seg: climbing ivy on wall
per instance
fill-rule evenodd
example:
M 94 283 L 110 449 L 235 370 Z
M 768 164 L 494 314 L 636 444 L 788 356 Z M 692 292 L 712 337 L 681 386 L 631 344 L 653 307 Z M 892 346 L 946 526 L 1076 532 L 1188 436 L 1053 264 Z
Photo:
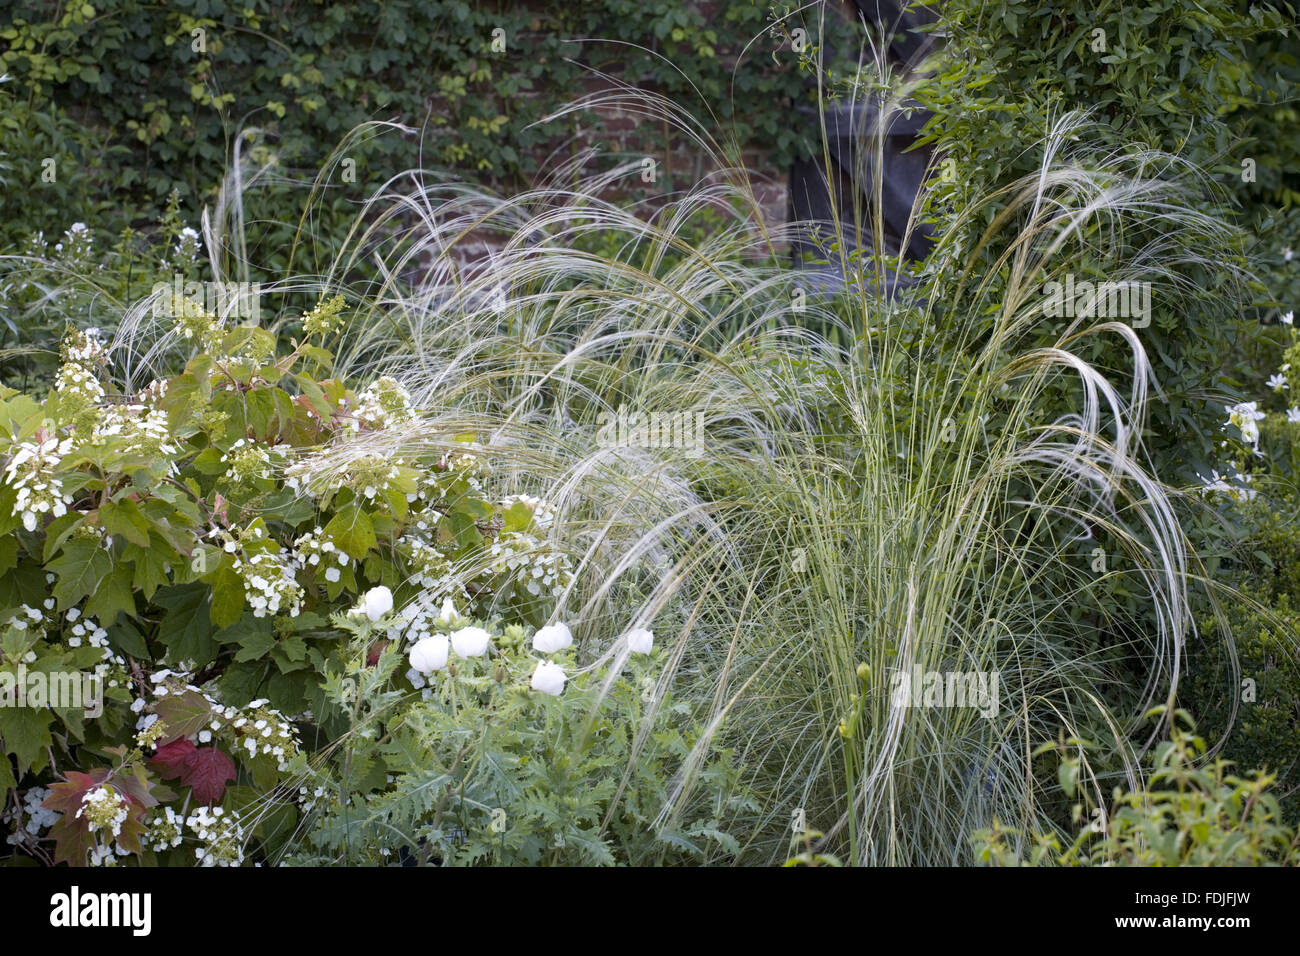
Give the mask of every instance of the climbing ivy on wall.
M 592 0 L 580 3 L 438 0 L 338 2 L 327 0 L 182 0 L 161 4 L 137 0 L 97 0 L 81 3 L 15 0 L 0 27 L 0 72 L 10 76 L 2 148 L 10 186 L 48 187 L 38 219 L 49 233 L 93 212 L 137 223 L 155 221 L 172 189 L 179 189 L 183 207 L 195 210 L 211 199 L 241 134 L 248 137 L 240 152 L 259 166 L 272 165 L 259 187 L 273 195 L 254 211 L 260 217 L 289 222 L 301 214 L 303 191 L 277 188 L 313 183 L 346 133 L 368 120 L 396 120 L 418 131 L 353 138 L 330 173 L 332 186 L 357 185 L 325 200 L 323 214 L 347 212 L 374 187 L 411 166 L 440 169 L 506 190 L 524 186 L 542 165 L 589 141 L 603 147 L 600 119 L 589 114 L 545 122 L 547 114 L 590 89 L 597 71 L 666 95 L 701 118 L 720 142 L 765 149 L 774 168 L 784 168 L 797 144 L 787 106 L 802 89 L 792 55 L 768 29 L 768 4 L 751 0 L 686 3 L 676 0 Z M 653 144 L 660 128 L 636 130 Z M 33 136 L 37 116 L 48 129 Z

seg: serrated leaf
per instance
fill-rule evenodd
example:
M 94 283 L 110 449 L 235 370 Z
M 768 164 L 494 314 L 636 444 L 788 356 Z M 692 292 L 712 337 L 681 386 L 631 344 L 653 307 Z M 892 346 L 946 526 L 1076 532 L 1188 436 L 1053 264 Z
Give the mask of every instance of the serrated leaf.
M 119 611 L 130 616 L 136 613 L 134 593 L 132 585 L 133 570 L 124 565 L 118 565 L 100 584 L 85 604 L 85 614 L 99 619 L 102 624 L 110 625 L 116 621 Z
M 190 689 L 180 694 L 173 694 L 163 698 L 155 705 L 155 711 L 165 724 L 167 735 L 162 743 L 169 744 L 180 738 L 196 734 L 211 723 L 211 706 L 203 695 Z
M 53 589 L 53 593 L 61 609 L 71 608 L 96 589 L 112 567 L 112 558 L 98 541 L 76 540 L 65 545 L 61 555 L 47 564 L 47 570 L 57 575 L 57 581 Z
M 211 637 L 212 630 L 208 606 L 210 591 L 207 585 L 202 583 L 192 583 L 161 589 L 154 595 L 153 603 L 167 611 L 160 625 L 158 637 L 172 652 L 175 659 L 191 659 L 201 666 L 211 660 L 215 653 L 215 645 Z

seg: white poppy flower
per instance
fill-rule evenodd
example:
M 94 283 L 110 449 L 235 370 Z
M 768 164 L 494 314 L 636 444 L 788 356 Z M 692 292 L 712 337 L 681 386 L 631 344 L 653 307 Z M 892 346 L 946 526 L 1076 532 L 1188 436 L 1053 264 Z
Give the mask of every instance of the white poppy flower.
M 430 674 L 445 667 L 449 656 L 449 639 L 441 634 L 420 639 L 411 650 L 409 654 L 409 660 L 413 669 L 423 674 Z
M 476 627 L 466 627 L 452 633 L 450 638 L 451 644 L 457 655 L 465 658 L 480 656 L 486 653 L 490 639 L 490 635 L 486 630 Z
M 627 633 L 626 638 L 628 647 L 631 652 L 641 654 L 649 654 L 653 647 L 653 634 L 650 630 L 643 628 L 637 628 Z
M 563 670 L 557 665 L 548 661 L 540 661 L 531 679 L 531 689 L 553 696 L 557 696 L 562 693 L 567 679 Z
M 393 609 L 393 594 L 387 586 L 379 586 L 369 590 L 365 595 L 362 602 L 362 606 L 366 615 L 372 622 L 377 621 Z
M 557 623 L 540 628 L 534 635 L 532 642 L 534 650 L 547 654 L 556 652 L 572 645 L 573 641 L 570 629 L 564 623 Z

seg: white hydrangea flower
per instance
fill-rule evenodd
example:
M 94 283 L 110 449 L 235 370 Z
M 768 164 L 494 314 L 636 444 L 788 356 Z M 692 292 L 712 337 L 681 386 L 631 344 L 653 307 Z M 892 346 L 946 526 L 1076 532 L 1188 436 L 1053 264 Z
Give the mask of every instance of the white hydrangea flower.
M 5 469 L 5 481 L 18 492 L 11 513 L 20 518 L 27 531 L 35 531 L 43 516 L 59 517 L 67 513 L 67 505 L 72 504 L 72 495 L 63 493 L 62 481 L 52 473 L 72 447 L 72 438 L 66 438 L 61 441 L 54 435 L 20 443 L 16 447 Z

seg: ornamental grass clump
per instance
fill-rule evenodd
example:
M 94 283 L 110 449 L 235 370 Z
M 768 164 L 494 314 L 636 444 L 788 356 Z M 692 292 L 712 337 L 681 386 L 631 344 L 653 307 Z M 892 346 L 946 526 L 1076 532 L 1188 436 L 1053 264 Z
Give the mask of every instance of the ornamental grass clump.
M 564 189 L 543 187 L 508 198 L 408 177 L 372 199 L 356 246 L 336 262 L 329 281 L 345 276 L 360 255 L 393 250 L 341 333 L 340 367 L 359 377 L 390 375 L 421 405 L 463 418 L 499 454 L 493 469 L 537 481 L 566 531 L 579 585 L 564 591 L 565 606 L 579 619 L 657 620 L 667 667 L 649 707 L 682 686 L 706 726 L 652 825 L 670 828 L 693 797 L 712 748 L 733 751 L 754 798 L 738 805 L 730 831 L 743 833 L 742 859 L 787 860 L 792 816 L 822 834 L 810 851 L 862 865 L 969 863 L 969 834 L 995 818 L 1067 827 L 1052 781 L 1037 776 L 1028 754 L 1056 734 L 1102 742 L 1079 758 L 1081 786 L 1141 785 L 1144 753 L 1164 732 L 1141 723 L 1148 708 L 1171 701 L 1186 666 L 1189 588 L 1201 572 L 1178 519 L 1177 493 L 1149 471 L 1142 435 L 1157 376 L 1144 347 L 1140 316 L 1052 315 L 1045 289 L 1077 269 L 1084 253 L 1137 222 L 1143 242 L 1116 244 L 1110 279 L 1152 283 L 1157 318 L 1178 301 L 1177 269 L 1229 231 L 1197 208 L 1191 187 L 1166 175 L 1179 161 L 1144 149 L 1097 156 L 1071 143 L 1087 139 L 1087 118 L 1064 116 L 1048 131 L 1039 171 L 971 208 L 959 209 L 910 286 L 885 294 L 895 262 L 842 235 L 827 249 L 847 279 L 842 294 L 814 296 L 774 260 L 790 229 L 767 228 L 742 172 L 726 170 L 643 214 L 600 198 L 630 167 Z M 703 450 L 600 441 L 601 425 L 625 415 L 686 415 L 704 422 Z M 955 677 L 999 689 L 994 706 L 961 706 L 958 696 L 898 693 L 900 679 L 915 674 L 951 689 Z M 464 237 L 496 231 L 501 247 L 481 270 L 460 270 L 455 250 Z M 974 247 L 959 239 L 990 204 L 997 211 Z M 644 94 L 638 104 L 668 122 L 683 121 L 671 106 Z M 872 143 L 900 106 L 888 100 L 863 138 Z M 836 227 L 871 235 L 869 211 Z

